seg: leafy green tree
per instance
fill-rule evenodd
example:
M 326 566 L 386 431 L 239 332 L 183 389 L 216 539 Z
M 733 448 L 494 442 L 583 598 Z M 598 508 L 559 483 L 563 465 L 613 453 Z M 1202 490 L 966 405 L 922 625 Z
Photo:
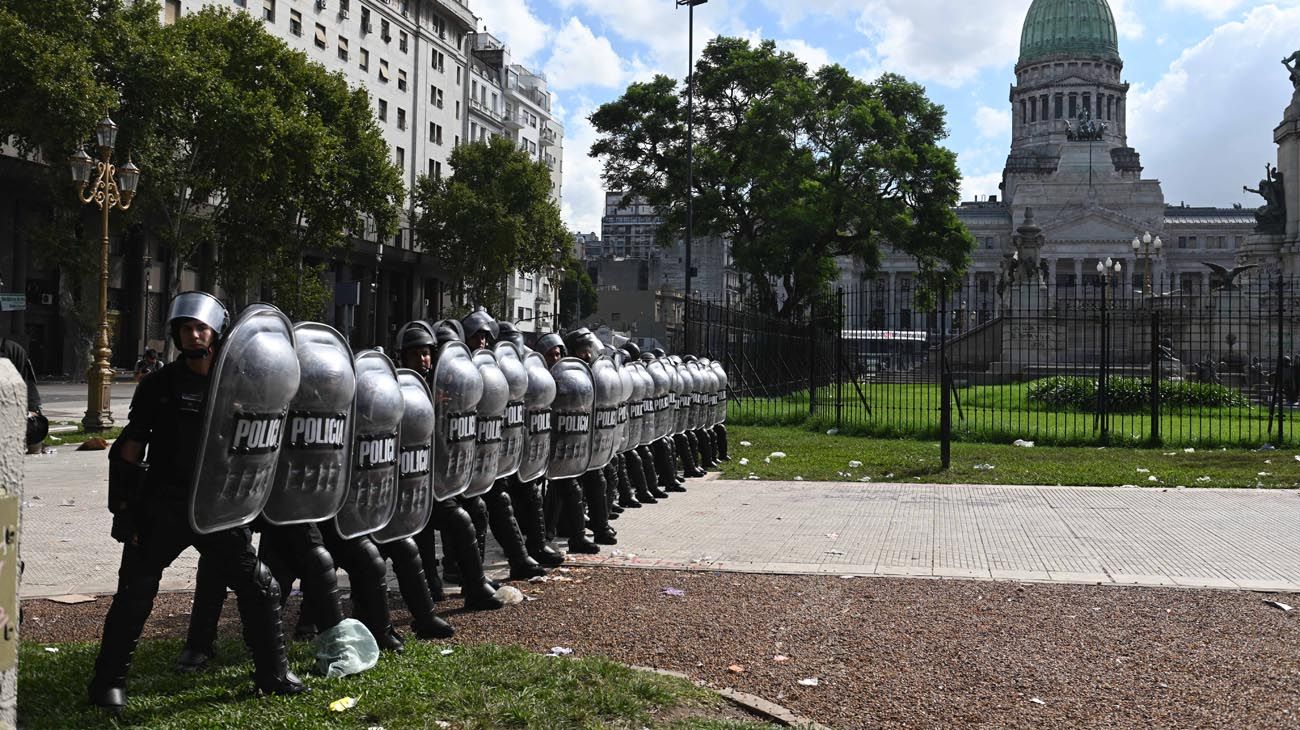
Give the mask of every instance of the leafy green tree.
M 502 286 L 515 270 L 534 274 L 555 268 L 572 250 L 572 237 L 561 221 L 559 208 L 551 198 L 550 169 L 516 148 L 508 139 L 496 137 L 485 143 L 462 144 L 453 151 L 448 162 L 454 174 L 446 178 L 419 177 L 412 197 L 416 214 L 414 228 L 417 242 L 433 259 L 467 303 L 491 305 L 502 300 Z
M 571 323 L 584 319 L 596 311 L 598 303 L 598 294 L 591 278 L 579 260 L 569 257 L 564 263 L 562 270 L 562 282 L 559 293 L 559 323 L 566 326 Z
M 710 42 L 695 68 L 694 229 L 697 235 L 718 235 L 728 239 L 736 265 L 749 276 L 755 298 L 769 310 L 793 315 L 826 290 L 836 271 L 834 256 L 852 255 L 876 270 L 885 246 L 913 255 L 926 281 L 937 272 L 963 271 L 975 242 L 950 209 L 958 202 L 960 180 L 955 155 L 938 144 L 946 135 L 943 109 L 926 98 L 923 88 L 889 73 L 868 84 L 834 64 L 812 73 L 791 54 L 778 52 L 771 40 L 754 45 L 743 39 L 720 37 Z M 619 99 L 601 106 L 590 118 L 599 135 L 590 152 L 605 157 L 604 177 L 608 187 L 644 197 L 665 212 L 667 223 L 660 231 L 661 244 L 680 238 L 686 224 L 686 97 L 675 81 L 661 74 L 648 82 L 632 84 Z

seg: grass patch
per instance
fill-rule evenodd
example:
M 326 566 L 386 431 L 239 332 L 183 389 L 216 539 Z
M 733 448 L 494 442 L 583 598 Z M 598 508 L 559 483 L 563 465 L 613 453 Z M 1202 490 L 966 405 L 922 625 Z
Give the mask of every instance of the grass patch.
M 375 668 L 360 675 L 340 679 L 308 678 L 311 691 L 295 697 L 254 697 L 250 676 L 252 668 L 243 647 L 232 639 L 219 643 L 217 665 L 202 675 L 178 675 L 170 669 L 182 645 L 178 640 L 141 641 L 130 677 L 127 710 L 117 723 L 86 703 L 85 692 L 98 644 L 21 645 L 18 724 L 26 728 L 113 727 L 190 728 L 428 728 L 440 720 L 459 728 L 533 727 L 768 728 L 772 725 L 727 720 L 726 700 L 685 680 L 637 671 L 601 658 L 549 658 L 517 648 L 488 645 L 467 646 L 411 641 L 402 655 L 385 654 Z M 296 641 L 291 647 L 290 664 L 301 674 L 312 662 L 310 644 Z M 345 697 L 358 698 L 355 708 L 339 713 L 328 710 L 330 702 Z M 58 647 L 58 653 L 46 652 L 45 645 Z M 452 655 L 441 656 L 444 648 L 454 648 Z M 238 663 L 222 662 L 222 658 L 240 658 Z
M 1131 485 L 1165 487 L 1300 488 L 1300 448 L 1254 451 L 1243 449 L 1126 448 L 1070 447 L 1016 447 L 1009 444 L 952 443 L 950 470 L 942 470 L 938 441 L 866 438 L 825 433 L 802 428 L 727 425 L 731 461 L 722 465 L 723 479 L 747 479 L 751 474 L 763 479 L 788 480 L 798 476 L 805 480 L 872 481 L 946 483 L 1105 486 Z M 786 453 L 785 458 L 769 458 L 774 450 Z
M 52 432 L 43 440 L 43 445 L 55 448 L 72 444 L 79 444 L 93 437 L 103 438 L 110 441 L 117 438 L 121 433 L 124 427 L 116 426 L 103 431 L 87 432 L 79 424 L 77 430 L 73 431 L 57 433 Z M 58 425 L 52 423 L 51 426 Z

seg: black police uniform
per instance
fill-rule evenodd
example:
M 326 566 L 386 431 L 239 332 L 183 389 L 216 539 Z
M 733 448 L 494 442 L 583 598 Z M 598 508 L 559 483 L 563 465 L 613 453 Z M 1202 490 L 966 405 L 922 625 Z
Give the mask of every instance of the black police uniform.
M 254 684 L 264 692 L 292 694 L 305 688 L 288 669 L 280 621 L 279 586 L 254 551 L 249 527 L 231 528 L 204 535 L 192 531 L 186 512 L 195 455 L 201 449 L 202 418 L 210 377 L 196 374 L 180 359 L 147 378 L 137 388 L 121 440 L 147 443 L 148 474 L 126 505 L 114 503 L 114 536 L 124 543 L 117 591 L 107 614 L 89 693 L 91 703 L 117 710 L 124 706 L 126 678 L 134 651 L 157 594 L 162 573 L 186 547 L 193 545 L 202 555 L 218 556 L 216 566 L 222 583 L 235 589 L 245 637 L 255 664 Z

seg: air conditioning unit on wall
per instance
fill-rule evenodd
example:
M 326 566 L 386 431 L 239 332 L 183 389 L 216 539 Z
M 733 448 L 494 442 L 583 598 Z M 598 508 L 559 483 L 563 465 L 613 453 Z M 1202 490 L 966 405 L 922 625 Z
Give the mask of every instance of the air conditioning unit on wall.
M 327 7 L 327 0 L 316 0 L 316 5 L 319 10 L 325 10 Z

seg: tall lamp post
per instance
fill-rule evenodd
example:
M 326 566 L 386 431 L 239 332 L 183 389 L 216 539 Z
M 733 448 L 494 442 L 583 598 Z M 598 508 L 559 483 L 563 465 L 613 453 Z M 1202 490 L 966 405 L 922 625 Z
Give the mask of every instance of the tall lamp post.
M 119 168 L 110 161 L 119 127 L 106 115 L 97 125 L 95 132 L 98 160 L 92 158 L 81 148 L 69 158 L 73 179 L 78 187 L 78 196 L 82 203 L 99 205 L 101 214 L 100 266 L 98 308 L 99 322 L 94 361 L 87 372 L 88 390 L 88 405 L 82 424 L 85 431 L 101 431 L 113 426 L 110 391 L 112 380 L 107 312 L 107 298 L 109 267 L 109 212 L 113 209 L 125 210 L 129 208 L 140 177 L 140 170 L 130 161 Z
M 687 90 L 688 94 L 687 117 L 687 159 L 688 165 L 686 187 L 687 216 L 684 246 L 683 332 L 686 352 L 690 352 L 689 300 L 691 289 L 691 258 L 693 238 L 693 11 L 695 6 L 704 4 L 709 0 L 676 0 L 676 6 L 688 6 L 688 69 Z
M 1100 371 L 1098 381 L 1098 417 L 1100 421 L 1100 440 L 1103 445 L 1107 445 L 1109 436 L 1107 403 L 1109 371 L 1109 333 L 1107 313 L 1109 298 L 1114 285 L 1121 280 L 1122 264 L 1108 257 L 1102 262 L 1098 262 L 1096 269 L 1099 275 L 1101 287 L 1101 330 Z
M 1143 234 L 1140 238 L 1135 236 L 1131 243 L 1135 258 L 1145 259 L 1146 274 L 1144 278 L 1144 295 L 1152 296 L 1153 290 L 1152 282 L 1153 276 L 1153 256 L 1159 257 L 1163 243 L 1158 235 L 1153 238 L 1149 231 Z

